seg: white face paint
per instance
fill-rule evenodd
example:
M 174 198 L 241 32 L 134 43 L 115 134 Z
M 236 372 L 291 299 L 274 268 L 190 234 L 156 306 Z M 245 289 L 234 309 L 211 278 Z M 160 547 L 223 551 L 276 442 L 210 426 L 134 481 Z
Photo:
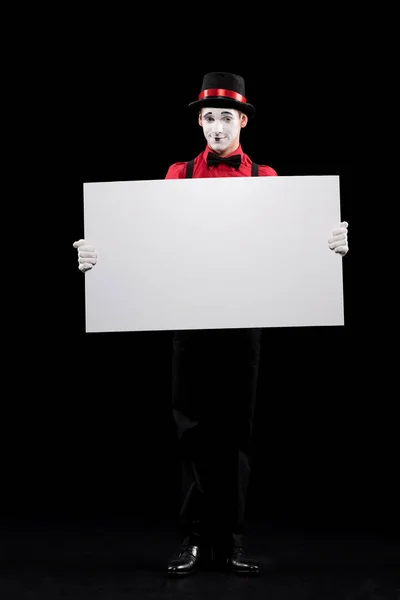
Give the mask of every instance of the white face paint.
M 206 107 L 201 109 L 203 131 L 208 144 L 217 154 L 227 150 L 234 151 L 239 144 L 240 127 L 240 114 L 237 110 L 229 108 L 216 108 Z

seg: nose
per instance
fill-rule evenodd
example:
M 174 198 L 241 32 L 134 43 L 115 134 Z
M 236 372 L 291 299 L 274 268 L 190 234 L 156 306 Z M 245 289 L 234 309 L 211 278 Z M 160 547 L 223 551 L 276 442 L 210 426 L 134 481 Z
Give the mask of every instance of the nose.
M 213 124 L 212 131 L 215 136 L 217 136 L 217 134 L 222 134 L 222 125 L 221 121 L 217 120 L 215 120 Z

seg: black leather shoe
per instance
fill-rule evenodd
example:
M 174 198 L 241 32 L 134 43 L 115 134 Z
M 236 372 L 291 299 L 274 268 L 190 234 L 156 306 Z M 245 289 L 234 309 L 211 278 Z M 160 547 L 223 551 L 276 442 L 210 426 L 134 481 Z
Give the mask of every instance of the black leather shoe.
M 182 576 L 191 574 L 197 572 L 199 566 L 201 561 L 201 554 L 200 547 L 195 545 L 182 545 L 176 554 L 171 560 L 167 568 L 168 575 L 175 576 Z
M 227 559 L 227 566 L 229 570 L 237 574 L 246 574 L 255 575 L 259 574 L 260 570 L 259 565 L 252 559 L 249 556 L 242 547 L 234 547 L 230 555 Z

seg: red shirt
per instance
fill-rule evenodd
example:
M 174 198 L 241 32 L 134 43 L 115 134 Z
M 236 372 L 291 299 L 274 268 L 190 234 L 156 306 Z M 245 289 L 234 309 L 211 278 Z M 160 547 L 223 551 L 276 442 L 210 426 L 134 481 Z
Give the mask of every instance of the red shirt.
M 225 164 L 220 164 L 216 166 L 207 166 L 207 154 L 212 151 L 207 146 L 205 150 L 198 155 L 194 160 L 193 178 L 220 177 L 247 177 L 251 176 L 251 168 L 252 162 L 248 155 L 243 152 L 241 145 L 230 155 L 241 154 L 242 160 L 239 170 L 233 167 Z M 165 179 L 176 179 L 185 178 L 186 174 L 186 168 L 187 162 L 177 162 L 170 166 L 166 175 Z M 258 176 L 277 176 L 277 172 L 271 167 L 264 165 L 259 165 Z

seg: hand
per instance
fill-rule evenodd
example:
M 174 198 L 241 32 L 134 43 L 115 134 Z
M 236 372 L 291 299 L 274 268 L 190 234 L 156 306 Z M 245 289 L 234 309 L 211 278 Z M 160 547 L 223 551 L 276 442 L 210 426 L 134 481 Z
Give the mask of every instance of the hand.
M 342 256 L 346 255 L 349 249 L 348 242 L 348 234 L 347 230 L 348 226 L 348 222 L 343 221 L 338 229 L 333 230 L 332 235 L 328 240 L 329 248 Z
M 78 249 L 78 257 L 79 269 L 83 272 L 85 272 L 93 268 L 93 267 L 97 262 L 97 254 L 94 247 L 86 245 L 86 241 L 83 239 L 74 242 L 73 247 Z

